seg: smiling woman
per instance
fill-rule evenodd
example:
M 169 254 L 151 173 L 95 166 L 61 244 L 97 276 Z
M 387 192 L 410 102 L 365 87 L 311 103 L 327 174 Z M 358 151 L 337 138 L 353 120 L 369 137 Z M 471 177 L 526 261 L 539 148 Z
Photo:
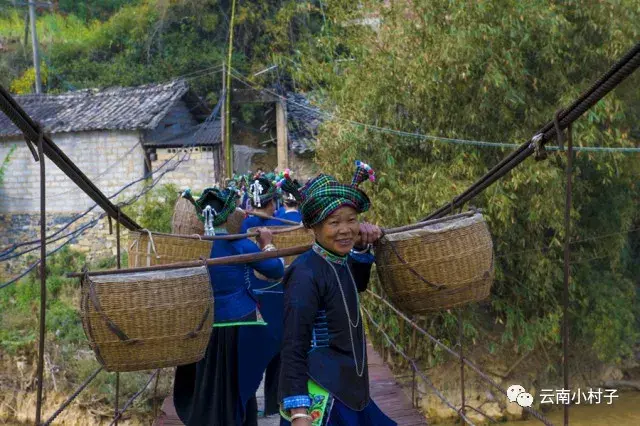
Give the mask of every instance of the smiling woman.
M 356 238 L 360 231 L 360 226 L 357 217 L 357 212 L 354 208 L 346 206 L 337 210 L 321 223 L 314 226 L 314 231 L 317 243 L 328 250 L 332 252 L 343 256 L 349 254 L 355 243 Z
M 297 258 L 289 268 L 283 281 L 285 289 L 285 313 L 280 386 L 282 425 L 305 426 L 383 426 L 395 424 L 370 399 L 365 338 L 359 303 L 359 293 L 367 289 L 373 258 L 369 246 L 381 237 L 381 230 L 376 226 L 358 222 L 357 215 L 369 209 L 370 200 L 358 185 L 365 180 L 374 180 L 373 170 L 366 164 L 357 161 L 356 173 L 350 185 L 345 185 L 326 175 L 319 175 L 298 191 L 289 179 L 282 183 L 283 189 L 288 190 L 300 201 L 300 210 L 305 226 L 314 230 L 316 241 L 310 250 Z

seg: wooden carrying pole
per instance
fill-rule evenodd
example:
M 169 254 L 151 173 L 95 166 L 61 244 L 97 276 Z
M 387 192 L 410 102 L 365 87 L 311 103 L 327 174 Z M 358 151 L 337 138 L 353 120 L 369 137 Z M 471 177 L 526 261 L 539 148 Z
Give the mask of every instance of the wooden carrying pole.
M 289 220 L 268 215 L 268 214 L 255 211 L 244 211 L 243 209 L 244 214 L 251 215 L 265 219 L 274 220 L 285 224 L 292 225 L 299 225 L 299 222 Z
M 235 240 L 239 239 L 257 237 L 260 232 L 250 232 L 242 234 L 224 234 L 209 236 L 196 234 L 192 235 L 173 234 L 167 233 L 151 232 L 151 235 L 167 236 L 188 239 L 192 239 L 209 241 L 224 240 Z M 287 233 L 296 230 L 300 229 L 304 226 L 299 224 L 298 225 L 289 227 L 282 226 L 277 229 L 271 229 L 271 233 L 274 235 Z
M 215 265 L 224 265 L 239 264 L 258 261 L 268 259 L 298 255 L 310 249 L 312 245 L 304 245 L 264 252 L 222 257 L 211 259 L 205 259 L 197 261 L 181 262 L 157 266 L 102 271 L 73 273 L 67 274 L 68 277 L 77 278 L 82 277 L 86 274 L 93 276 L 155 271 L 196 267 L 204 265 L 210 266 Z M 224 235 L 210 237 L 202 236 L 173 235 L 177 237 L 206 240 L 223 239 L 235 239 L 244 237 L 244 235 L 257 235 L 257 233 L 250 234 Z M 432 224 L 443 222 L 449 220 L 454 217 L 460 217 L 474 213 L 469 212 L 457 215 L 421 222 L 410 227 L 423 227 Z M 391 234 L 401 232 L 409 228 L 407 225 L 406 227 L 383 229 L 383 234 Z M 280 230 L 273 230 L 272 233 L 283 233 L 298 229 L 301 225 L 296 227 L 284 228 Z M 153 233 L 157 235 L 172 235 L 170 234 Z
M 264 260 L 269 259 L 298 255 L 310 249 L 312 245 L 305 245 L 270 251 L 215 258 L 198 261 L 180 262 L 164 265 L 158 265 L 150 267 L 131 268 L 118 270 L 108 270 L 102 271 L 73 273 L 67 274 L 67 277 L 74 278 L 80 278 L 87 274 L 91 276 L 98 276 L 128 273 L 147 272 L 164 270 L 181 269 L 202 266 L 224 265 L 239 264 Z

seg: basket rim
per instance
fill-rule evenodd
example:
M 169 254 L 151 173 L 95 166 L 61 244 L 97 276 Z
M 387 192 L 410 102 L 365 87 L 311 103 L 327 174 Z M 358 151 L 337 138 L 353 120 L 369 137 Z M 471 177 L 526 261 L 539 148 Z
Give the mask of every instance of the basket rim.
M 471 216 L 462 218 L 453 218 L 434 224 L 427 224 L 421 227 L 404 231 L 397 232 L 392 234 L 385 234 L 383 238 L 389 241 L 399 241 L 408 240 L 413 238 L 422 236 L 444 234 L 469 228 L 479 225 L 485 225 L 481 228 L 489 229 L 486 221 L 481 213 L 478 212 Z

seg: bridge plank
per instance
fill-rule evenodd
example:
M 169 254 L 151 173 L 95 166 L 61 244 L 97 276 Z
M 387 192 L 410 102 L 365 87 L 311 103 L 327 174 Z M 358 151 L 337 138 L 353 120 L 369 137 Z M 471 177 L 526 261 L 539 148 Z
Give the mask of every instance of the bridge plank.
M 381 358 L 375 351 L 370 344 L 367 348 L 371 396 L 382 410 L 401 426 L 415 426 L 428 425 L 425 417 L 416 409 L 412 406 L 410 398 L 400 386 L 390 370 L 384 363 Z M 170 396 L 166 398 L 162 407 L 162 414 L 154 421 L 154 426 L 183 426 L 178 418 L 173 405 L 173 398 Z M 264 419 L 264 425 L 273 424 L 274 419 Z M 263 426 L 263 419 L 258 422 Z

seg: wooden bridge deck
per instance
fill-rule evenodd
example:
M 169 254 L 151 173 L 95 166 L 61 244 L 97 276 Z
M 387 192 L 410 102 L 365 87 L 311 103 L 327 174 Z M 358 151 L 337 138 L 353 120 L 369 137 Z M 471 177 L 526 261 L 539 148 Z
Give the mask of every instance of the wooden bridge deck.
M 425 417 L 416 409 L 412 407 L 410 396 L 406 395 L 394 377 L 392 373 L 372 347 L 368 345 L 367 349 L 368 355 L 371 396 L 381 409 L 384 412 L 401 426 L 409 426 L 428 425 Z M 182 424 L 176 415 L 171 395 L 163 403 L 161 416 L 154 422 L 154 426 L 181 426 Z M 280 425 L 276 415 L 269 418 L 262 418 L 258 421 L 260 426 Z

